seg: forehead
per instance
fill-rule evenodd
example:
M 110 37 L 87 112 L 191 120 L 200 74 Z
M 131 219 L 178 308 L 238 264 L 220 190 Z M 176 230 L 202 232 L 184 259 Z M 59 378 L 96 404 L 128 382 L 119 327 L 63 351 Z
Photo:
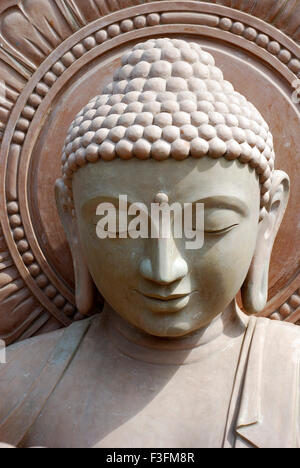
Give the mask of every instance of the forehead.
M 182 161 L 177 161 L 171 158 L 161 162 L 151 159 L 143 161 L 134 158 L 126 161 L 118 159 L 109 162 L 99 161 L 94 164 L 89 164 L 81 169 L 74 175 L 73 188 L 75 204 L 83 205 L 90 200 L 99 197 L 116 197 L 125 194 L 134 201 L 151 203 L 155 194 L 162 191 L 168 194 L 170 201 L 192 202 L 214 196 L 233 196 L 238 198 L 249 205 L 254 204 L 254 207 L 259 201 L 260 192 L 258 178 L 254 170 L 248 165 L 243 164 L 238 161 L 228 161 L 223 158 L 216 160 L 206 157 L 197 160 L 190 157 Z

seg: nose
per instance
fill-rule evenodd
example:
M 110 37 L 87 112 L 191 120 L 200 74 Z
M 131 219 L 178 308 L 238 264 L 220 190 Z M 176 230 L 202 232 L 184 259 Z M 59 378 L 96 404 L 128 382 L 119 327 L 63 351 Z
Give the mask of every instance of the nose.
M 179 252 L 174 241 L 173 237 L 165 239 L 161 238 L 152 240 L 150 248 L 150 255 L 142 260 L 140 264 L 140 273 L 142 277 L 152 282 L 162 285 L 169 285 L 181 279 L 187 275 L 188 271 L 188 267 L 186 262 L 182 257 Z

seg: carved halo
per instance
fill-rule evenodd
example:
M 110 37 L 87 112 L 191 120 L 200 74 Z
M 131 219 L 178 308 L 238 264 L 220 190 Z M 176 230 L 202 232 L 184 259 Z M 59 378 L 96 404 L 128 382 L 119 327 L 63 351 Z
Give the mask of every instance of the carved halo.
M 74 302 L 71 261 L 64 236 L 56 214 L 51 186 L 59 175 L 61 151 L 68 128 L 75 115 L 111 79 L 112 69 L 117 65 L 123 50 L 151 36 L 182 36 L 196 40 L 214 54 L 228 79 L 255 104 L 256 93 L 261 100 L 260 109 L 273 131 L 279 167 L 285 169 L 292 177 L 292 199 L 283 229 L 276 245 L 271 273 L 270 301 L 263 315 L 296 323 L 300 318 L 299 240 L 297 234 L 299 215 L 296 210 L 300 195 L 296 151 L 298 143 L 299 107 L 291 101 L 294 80 L 300 76 L 300 49 L 297 43 L 300 28 L 293 14 L 296 8 L 300 9 L 300 2 L 293 2 L 293 11 L 282 1 L 267 0 L 270 9 L 258 7 L 259 2 L 222 2 L 227 5 L 244 9 L 247 13 L 211 2 L 173 1 L 145 2 L 141 6 L 137 0 L 117 0 L 106 2 L 95 0 L 24 0 L 20 2 L 5 0 L 0 9 L 1 35 L 0 68 L 3 96 L 0 103 L 0 129 L 3 135 L 1 153 L 0 206 L 0 336 L 10 342 L 71 323 L 77 317 Z M 292 37 L 270 25 L 268 21 L 272 22 Z M 290 248 L 286 247 L 286 238 L 290 239 Z M 264 21 L 246 13 L 261 17 Z

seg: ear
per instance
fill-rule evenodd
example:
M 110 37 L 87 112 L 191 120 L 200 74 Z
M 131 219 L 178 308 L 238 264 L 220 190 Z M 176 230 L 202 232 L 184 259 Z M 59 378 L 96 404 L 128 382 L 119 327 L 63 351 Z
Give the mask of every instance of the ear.
M 79 312 L 84 315 L 88 315 L 93 306 L 94 300 L 94 284 L 86 264 L 79 239 L 78 228 L 76 220 L 72 215 L 65 201 L 65 187 L 62 179 L 56 180 L 55 189 L 55 193 L 57 208 L 71 251 L 75 275 L 76 301 L 76 305 Z
M 250 269 L 242 288 L 242 298 L 245 309 L 249 314 L 256 314 L 260 312 L 265 308 L 268 298 L 268 289 L 269 269 L 271 256 L 274 243 L 287 207 L 290 190 L 290 183 L 288 175 L 281 171 L 275 171 L 272 180 L 272 186 L 270 190 L 270 199 L 264 219 L 259 224 L 258 234 L 255 252 Z

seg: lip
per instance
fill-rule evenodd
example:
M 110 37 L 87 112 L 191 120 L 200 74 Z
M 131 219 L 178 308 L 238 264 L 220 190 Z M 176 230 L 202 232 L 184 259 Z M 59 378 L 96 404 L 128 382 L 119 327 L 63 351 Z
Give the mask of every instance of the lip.
M 148 298 L 163 301 L 168 301 L 168 302 L 172 301 L 185 297 L 189 296 L 191 293 L 178 294 L 174 294 L 167 296 L 151 293 L 146 294 L 139 291 L 142 295 Z
M 177 312 L 181 310 L 187 306 L 191 296 L 192 292 L 181 294 L 173 294 L 168 296 L 152 293 L 144 293 L 140 291 L 136 291 L 143 299 L 148 309 L 155 313 L 173 313 Z

